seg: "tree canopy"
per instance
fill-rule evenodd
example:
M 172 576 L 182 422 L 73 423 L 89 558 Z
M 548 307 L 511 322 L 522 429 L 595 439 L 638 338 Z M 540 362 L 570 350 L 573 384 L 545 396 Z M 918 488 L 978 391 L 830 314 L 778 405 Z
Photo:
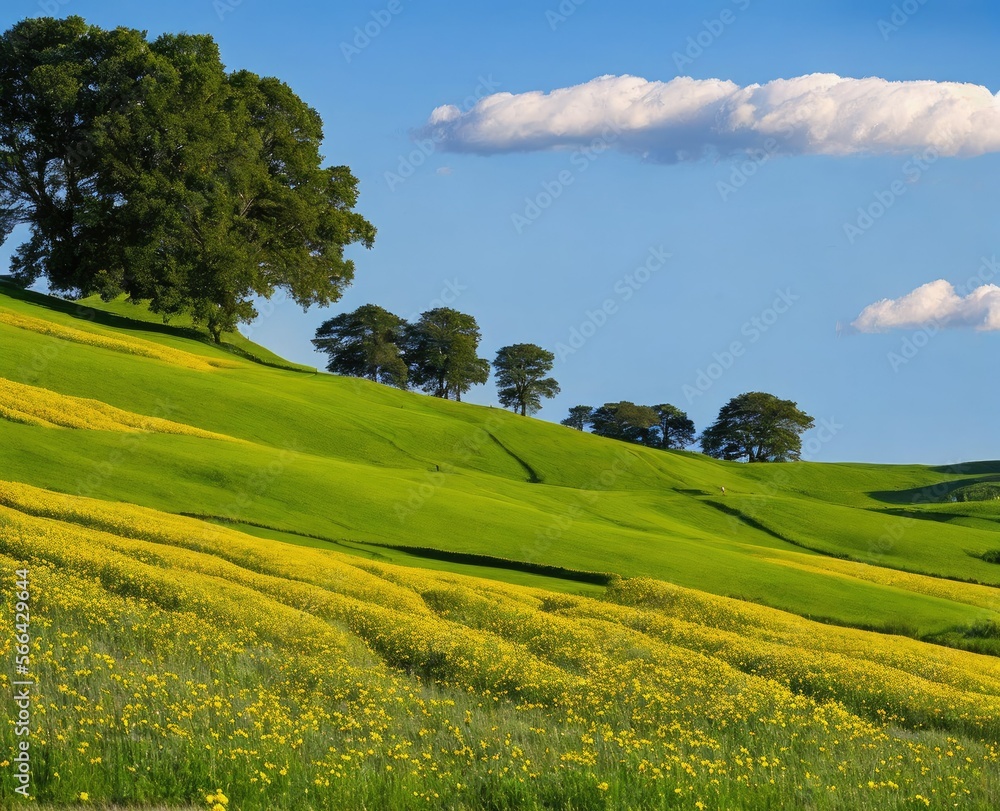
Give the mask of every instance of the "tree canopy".
M 211 36 L 165 34 L 150 43 L 143 32 L 122 28 L 106 31 L 77 17 L 25 19 L 0 36 L 0 236 L 5 238 L 18 223 L 30 226 L 30 239 L 18 249 L 11 263 L 13 276 L 26 285 L 44 277 L 54 290 L 111 299 L 123 293 L 167 317 L 182 312 L 207 325 L 214 338 L 255 317 L 254 296 L 269 297 L 281 287 L 302 307 L 336 301 L 353 278 L 354 263 L 344 257 L 344 247 L 357 242 L 371 248 L 376 229 L 355 211 L 358 183 L 346 166 L 323 167 L 320 151 L 323 133 L 321 117 L 280 80 L 242 71 L 227 74 Z
M 402 388 L 407 386 L 408 368 L 401 351 L 406 323 L 403 319 L 376 305 L 366 304 L 354 311 L 338 315 L 324 322 L 318 329 L 312 342 L 317 349 L 329 355 L 327 370 L 337 374 L 364 378 Z
M 721 408 L 717 420 L 701 434 L 700 442 L 703 452 L 716 458 L 735 461 L 744 460 L 751 462 L 780 462 L 800 459 L 801 434 L 813 426 L 813 418 L 801 411 L 793 401 L 782 400 L 771 394 L 760 392 L 748 392 L 734 398 Z
M 589 427 L 597 435 L 663 449 L 678 449 L 693 444 L 695 431 L 693 423 L 685 412 L 670 404 L 662 404 L 653 406 L 637 405 L 628 400 L 614 403 L 606 403 L 597 409 L 584 405 L 573 406 L 561 424 L 583 431 Z
M 655 410 L 649 406 L 637 405 L 627 400 L 614 403 L 606 403 L 592 412 L 590 419 L 593 433 L 606 437 L 641 444 L 652 445 L 654 436 L 653 429 L 658 423 L 659 417 Z
M 555 357 L 553 353 L 533 344 L 516 344 L 502 347 L 497 353 L 493 364 L 500 404 L 519 412 L 522 416 L 536 413 L 541 407 L 541 398 L 550 398 L 559 393 L 560 387 L 554 378 L 544 376 L 552 369 Z
M 570 427 L 583 432 L 590 424 L 593 411 L 592 407 L 584 405 L 577 405 L 569 409 L 569 413 L 567 417 L 561 421 L 562 425 Z
M 656 427 L 658 434 L 658 447 L 665 449 L 681 449 L 693 444 L 695 440 L 695 427 L 693 421 L 689 419 L 687 414 L 671 404 L 660 404 L 652 407 L 656 413 L 658 419 Z
M 444 306 L 424 312 L 416 323 L 406 326 L 404 344 L 404 354 L 410 369 L 410 378 L 415 385 L 436 396 L 461 400 L 461 395 L 474 385 L 485 384 L 489 376 L 490 363 L 476 354 L 481 335 L 475 317 Z

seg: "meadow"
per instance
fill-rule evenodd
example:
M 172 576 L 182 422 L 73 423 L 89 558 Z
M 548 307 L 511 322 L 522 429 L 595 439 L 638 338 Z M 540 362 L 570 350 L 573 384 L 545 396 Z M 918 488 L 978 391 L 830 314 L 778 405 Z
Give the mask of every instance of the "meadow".
M 655 808 L 880 807 L 985 807 L 1000 788 L 1000 663 L 995 658 L 811 622 L 792 615 L 643 578 L 614 581 L 601 600 L 386 564 L 258 539 L 191 519 L 1 483 L 0 550 L 6 572 L 27 565 L 34 593 L 36 712 L 37 795 L 41 801 L 194 802 L 221 787 L 234 808 L 452 807 L 461 808 Z M 14 744 L 9 726 L 2 733 L 4 749 Z
M 41 807 L 304 809 L 364 808 L 541 809 L 991 808 L 1000 792 L 1000 576 L 1000 507 L 954 496 L 1000 479 L 1000 462 L 945 468 L 807 463 L 749 466 L 630 446 L 492 408 L 447 402 L 287 364 L 242 338 L 216 348 L 189 326 L 165 327 L 131 305 L 63 302 L 0 285 L 0 577 L 8 616 L 18 568 L 31 573 L 32 790 Z M 0 724 L 0 805 L 13 805 L 15 725 Z M 14 661 L 14 634 L 3 635 L 0 659 Z M 0 670 L 0 692 L 11 695 L 10 667 Z

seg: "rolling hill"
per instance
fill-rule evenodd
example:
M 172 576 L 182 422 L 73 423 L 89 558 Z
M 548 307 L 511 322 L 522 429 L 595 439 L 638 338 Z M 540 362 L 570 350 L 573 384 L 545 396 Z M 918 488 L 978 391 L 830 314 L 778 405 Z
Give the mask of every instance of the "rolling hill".
M 165 326 L 141 309 L 121 302 L 66 302 L 0 284 L 0 549 L 8 592 L 17 568 L 31 572 L 38 726 L 32 786 L 36 797 L 57 807 L 80 802 L 199 807 L 266 808 L 839 808 L 988 807 L 997 793 L 1000 725 L 1000 505 L 958 498 L 1000 482 L 1000 462 L 941 467 L 803 463 L 747 466 L 619 443 L 493 408 L 440 400 L 290 364 L 238 335 L 219 348 L 190 324 Z M 0 747 L 14 745 L 14 721 L 2 727 Z

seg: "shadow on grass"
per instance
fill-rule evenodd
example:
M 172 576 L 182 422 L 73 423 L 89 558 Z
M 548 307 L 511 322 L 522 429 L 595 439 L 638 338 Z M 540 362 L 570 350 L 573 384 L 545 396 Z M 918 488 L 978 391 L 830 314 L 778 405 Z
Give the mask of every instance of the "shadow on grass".
M 750 527 L 784 542 L 798 546 L 802 545 L 768 527 L 752 517 L 735 508 L 717 501 L 707 499 L 702 502 L 707 504 L 724 513 L 735 518 Z
M 523 469 L 527 477 L 528 483 L 542 483 L 542 479 L 538 476 L 536 471 L 522 458 L 501 442 L 492 432 L 488 432 L 489 436 L 501 449 L 515 460 Z
M 1000 475 L 1000 460 L 994 461 L 981 461 L 934 467 L 929 469 L 935 472 L 952 475 L 971 474 L 996 474 Z
M 224 525 L 235 525 L 244 524 L 271 531 L 325 542 L 332 545 L 351 549 L 354 554 L 362 550 L 375 559 L 387 557 L 371 549 L 384 549 L 417 558 L 430 559 L 465 565 L 517 571 L 570 581 L 606 586 L 621 577 L 614 573 L 571 569 L 564 567 L 474 553 L 465 553 L 426 547 L 388 544 L 369 541 L 350 541 L 346 539 L 338 539 L 281 528 L 254 521 L 234 521 L 226 517 L 186 512 L 180 512 L 183 516 Z
M 433 548 L 402 545 L 393 545 L 369 542 L 367 545 L 375 546 L 406 554 L 414 557 L 438 560 L 452 563 L 518 571 L 565 580 L 606 586 L 619 576 L 612 573 L 576 570 L 554 565 L 542 564 L 480 554 L 455 552 Z
M 115 328 L 156 333 L 213 344 L 209 334 L 192 327 L 180 327 L 167 324 L 135 319 L 90 307 L 72 300 L 59 298 L 26 289 L 0 278 L 0 289 L 10 298 L 29 303 L 85 321 Z
M 968 472 L 981 473 L 977 477 L 945 482 L 930 486 L 891 491 L 871 491 L 866 494 L 872 498 L 886 503 L 911 505 L 941 503 L 952 503 L 952 493 L 973 485 L 1000 482 L 1000 462 L 985 462 L 962 466 L 961 470 L 951 470 L 947 468 L 934 468 L 935 472 L 947 473 Z M 972 470 L 979 465 L 983 465 L 983 470 Z
M 873 509 L 872 511 L 881 514 L 896 517 L 922 520 L 933 521 L 943 523 L 947 523 L 957 518 L 961 518 L 966 516 L 959 514 L 926 511 L 901 508 L 889 508 L 887 509 Z
M 132 318 L 102 310 L 74 301 L 40 293 L 23 288 L 13 282 L 7 277 L 0 277 L 0 289 L 8 297 L 70 316 L 79 320 L 128 331 L 153 333 L 197 341 L 261 365 L 293 371 L 314 374 L 315 370 L 288 364 L 280 364 L 265 360 L 240 347 L 225 341 L 225 332 L 222 344 L 216 344 L 207 331 L 192 327 L 185 327 Z

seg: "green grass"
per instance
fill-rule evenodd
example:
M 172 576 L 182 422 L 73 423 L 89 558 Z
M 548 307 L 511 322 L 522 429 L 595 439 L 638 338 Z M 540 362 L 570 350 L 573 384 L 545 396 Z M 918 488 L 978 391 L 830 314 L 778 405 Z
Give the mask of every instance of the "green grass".
M 37 582 L 37 667 L 45 717 L 36 735 L 39 798 L 53 808 L 79 807 L 82 790 L 95 808 L 206 808 L 205 793 L 224 785 L 235 810 L 358 808 L 551 809 L 714 808 L 863 808 L 990 807 L 996 795 L 1000 697 L 1000 502 L 955 500 L 993 485 L 1000 462 L 941 467 L 803 463 L 748 466 L 627 445 L 493 408 L 444 401 L 363 381 L 310 373 L 235 334 L 221 348 L 188 323 L 165 324 L 128 302 L 66 302 L 0 284 L 0 308 L 101 335 L 140 339 L 231 363 L 207 371 L 0 325 L 0 377 L 168 419 L 241 440 L 37 427 L 0 419 L 0 553 L 5 589 L 14 566 L 27 561 Z M 45 488 L 22 498 L 4 490 L 4 480 Z M 12 725 L 0 727 L 3 751 L 13 744 Z M 0 782 L 0 805 L 12 795 Z
M 984 609 L 963 602 L 813 568 L 826 557 L 844 558 L 929 576 L 999 586 L 1000 568 L 979 556 L 998 545 L 1000 507 L 987 503 L 940 503 L 947 493 L 994 468 L 949 471 L 927 467 L 803 463 L 749 466 L 716 461 L 688 452 L 664 452 L 626 445 L 496 409 L 444 401 L 355 379 L 300 374 L 251 362 L 209 373 L 52 338 L 0 324 L 0 376 L 244 439 L 244 445 L 173 436 L 56 431 L 0 421 L 4 477 L 66 492 L 239 521 L 352 543 L 418 547 L 628 576 L 650 576 L 723 595 L 736 596 L 839 624 L 894 630 L 924 638 L 979 622 Z M 104 334 L 135 335 L 202 355 L 234 357 L 176 327 L 119 319 L 133 304 L 86 302 L 114 313 L 91 321 L 73 315 L 74 304 L 0 287 L 0 306 Z M 394 551 L 389 556 L 412 565 L 441 568 L 442 562 Z M 483 566 L 483 576 L 526 583 L 509 571 Z
M 356 541 L 317 538 L 266 527 L 237 522 L 215 520 L 211 522 L 236 529 L 246 534 L 306 547 L 339 552 L 377 562 L 419 567 L 431 570 L 488 578 L 517 585 L 543 589 L 556 592 L 590 596 L 601 596 L 605 590 L 602 585 L 556 576 L 551 576 L 535 573 L 510 566 L 492 566 L 488 563 L 474 564 L 410 553 L 403 548 L 372 544 Z
M 158 343 L 197 352 L 192 343 L 203 343 L 222 351 L 266 365 L 313 374 L 317 371 L 314 367 L 297 364 L 280 357 L 266 348 L 249 340 L 239 332 L 223 332 L 221 345 L 216 345 L 206 328 L 194 324 L 188 315 L 177 315 L 164 322 L 163 317 L 153 313 L 143 304 L 129 302 L 124 296 L 106 303 L 97 295 L 75 301 L 49 296 L 19 287 L 0 277 L 0 290 L 7 299 L 38 307 L 44 310 L 46 319 L 72 326 L 78 326 L 83 322 L 99 327 L 105 326 L 127 331 Z M 28 314 L 33 313 L 30 308 L 17 308 Z

